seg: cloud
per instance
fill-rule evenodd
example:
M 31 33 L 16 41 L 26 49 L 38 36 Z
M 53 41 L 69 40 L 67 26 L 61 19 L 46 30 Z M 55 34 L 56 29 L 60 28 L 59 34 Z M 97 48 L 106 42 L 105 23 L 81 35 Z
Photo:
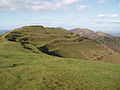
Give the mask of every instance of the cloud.
M 119 16 L 116 14 L 101 14 L 96 17 L 98 18 L 115 18 Z
M 107 21 L 96 21 L 93 23 L 104 24 L 120 24 L 120 20 L 111 20 Z
M 80 10 L 87 9 L 91 7 L 87 5 L 81 5 L 76 7 L 78 8 L 76 9 Z
M 55 0 L 51 1 L 43 0 L 0 0 L 0 10 L 4 10 L 2 11 L 8 10 L 12 11 L 19 10 L 28 10 L 39 11 L 52 10 L 67 9 L 69 5 L 82 1 L 83 0 Z
M 79 1 L 83 1 L 81 0 L 63 0 L 59 1 L 59 4 L 65 5 L 69 5 Z
M 106 0 L 98 0 L 100 4 L 101 3 L 106 3 L 108 1 Z
M 33 2 L 35 1 L 31 2 L 34 4 L 31 5 L 31 9 L 36 10 L 34 11 L 48 10 L 60 10 L 60 9 L 64 10 L 69 9 L 66 7 L 77 2 L 83 1 L 81 0 L 56 0 L 52 2 L 43 1 Z
M 4 10 L 2 11 L 7 10 L 15 10 L 25 8 L 24 3 L 23 5 L 23 0 L 0 0 L 0 10 Z

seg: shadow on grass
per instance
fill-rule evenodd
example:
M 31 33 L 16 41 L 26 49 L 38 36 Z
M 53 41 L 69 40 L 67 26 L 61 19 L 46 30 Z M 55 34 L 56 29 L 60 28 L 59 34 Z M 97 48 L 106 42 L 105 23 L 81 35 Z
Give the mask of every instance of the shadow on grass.
M 48 54 L 49 55 L 60 57 L 64 57 L 60 55 L 59 55 L 57 50 L 51 51 L 49 51 L 49 50 L 45 44 L 45 46 L 39 47 L 37 48 L 44 53 Z
M 20 64 L 14 64 L 6 66 L 0 66 L 0 68 L 11 68 L 16 67 L 20 65 L 27 65 L 23 63 Z

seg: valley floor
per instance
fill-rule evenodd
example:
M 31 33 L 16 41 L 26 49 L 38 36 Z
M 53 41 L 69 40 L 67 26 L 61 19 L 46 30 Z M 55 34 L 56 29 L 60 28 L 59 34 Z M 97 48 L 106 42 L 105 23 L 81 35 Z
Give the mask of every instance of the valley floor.
M 1 41 L 0 44 L 0 90 L 120 90 L 120 65 L 118 64 L 107 63 L 101 62 L 92 61 L 77 59 L 67 58 L 63 58 L 52 56 L 47 55 L 41 52 L 40 54 L 36 54 L 30 51 L 23 48 L 19 43 L 7 41 Z

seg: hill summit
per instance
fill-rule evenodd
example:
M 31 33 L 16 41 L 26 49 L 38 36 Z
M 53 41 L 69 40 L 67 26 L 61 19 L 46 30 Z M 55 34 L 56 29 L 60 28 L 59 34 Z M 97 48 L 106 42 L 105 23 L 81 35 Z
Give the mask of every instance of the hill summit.
M 10 41 L 22 43 L 20 44 L 25 48 L 30 50 L 36 53 L 42 52 L 47 54 L 49 55 L 61 57 L 68 58 L 77 58 L 89 60 L 96 60 L 109 62 L 113 61 L 114 62 L 119 62 L 117 58 L 113 59 L 115 55 L 118 56 L 118 55 L 111 50 L 106 47 L 95 41 L 80 35 L 63 29 L 53 28 L 46 27 L 40 26 L 24 26 L 26 27 L 19 28 L 14 30 L 4 37 Z M 86 30 L 86 33 L 91 32 L 93 31 L 90 31 Z M 110 57 L 109 58 L 109 59 L 106 58 Z M 101 36 L 101 33 L 100 34 Z

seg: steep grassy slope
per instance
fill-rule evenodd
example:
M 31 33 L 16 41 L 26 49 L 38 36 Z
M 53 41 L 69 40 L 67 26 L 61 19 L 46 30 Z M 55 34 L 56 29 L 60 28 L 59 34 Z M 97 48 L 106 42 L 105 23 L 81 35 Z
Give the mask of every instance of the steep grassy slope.
M 9 41 L 5 40 L 1 40 L 0 45 L 0 90 L 119 90 L 120 88 L 120 65 L 100 62 L 77 59 L 63 58 L 51 56 L 43 53 L 39 51 L 39 55 L 38 53 L 34 53 L 27 49 L 24 49 L 22 45 L 18 42 Z
M 56 53 L 56 54 L 64 57 L 68 57 L 71 58 L 69 57 L 76 58 L 89 59 L 93 58 L 95 54 L 94 52 L 96 52 L 96 55 L 99 55 L 105 52 L 106 51 L 108 50 L 102 47 L 96 43 L 86 38 L 82 37 L 81 38 L 70 40 L 56 40 L 53 42 L 45 45 L 39 48 L 41 49 L 48 50 L 50 52 Z
M 82 37 L 79 35 L 62 29 L 50 28 L 46 28 L 42 26 L 27 26 L 15 30 L 4 37 L 6 38 L 10 41 L 19 42 L 23 47 L 32 51 L 36 53 L 40 53 L 38 52 L 41 51 L 47 54 L 55 56 L 70 58 L 78 58 L 91 60 L 108 61 L 110 60 L 106 59 L 106 58 L 112 55 L 111 54 L 115 52 L 112 52 L 107 48 L 106 48 L 98 43 L 96 43 L 96 42 L 84 37 Z M 115 58 L 114 63 L 120 63 L 120 59 L 119 61 L 120 56 L 119 55 L 115 55 L 119 57 Z M 105 58 L 103 60 L 103 57 L 107 57 Z M 99 56 L 101 57 L 98 57 Z M 110 61 L 111 63 L 111 60 Z

